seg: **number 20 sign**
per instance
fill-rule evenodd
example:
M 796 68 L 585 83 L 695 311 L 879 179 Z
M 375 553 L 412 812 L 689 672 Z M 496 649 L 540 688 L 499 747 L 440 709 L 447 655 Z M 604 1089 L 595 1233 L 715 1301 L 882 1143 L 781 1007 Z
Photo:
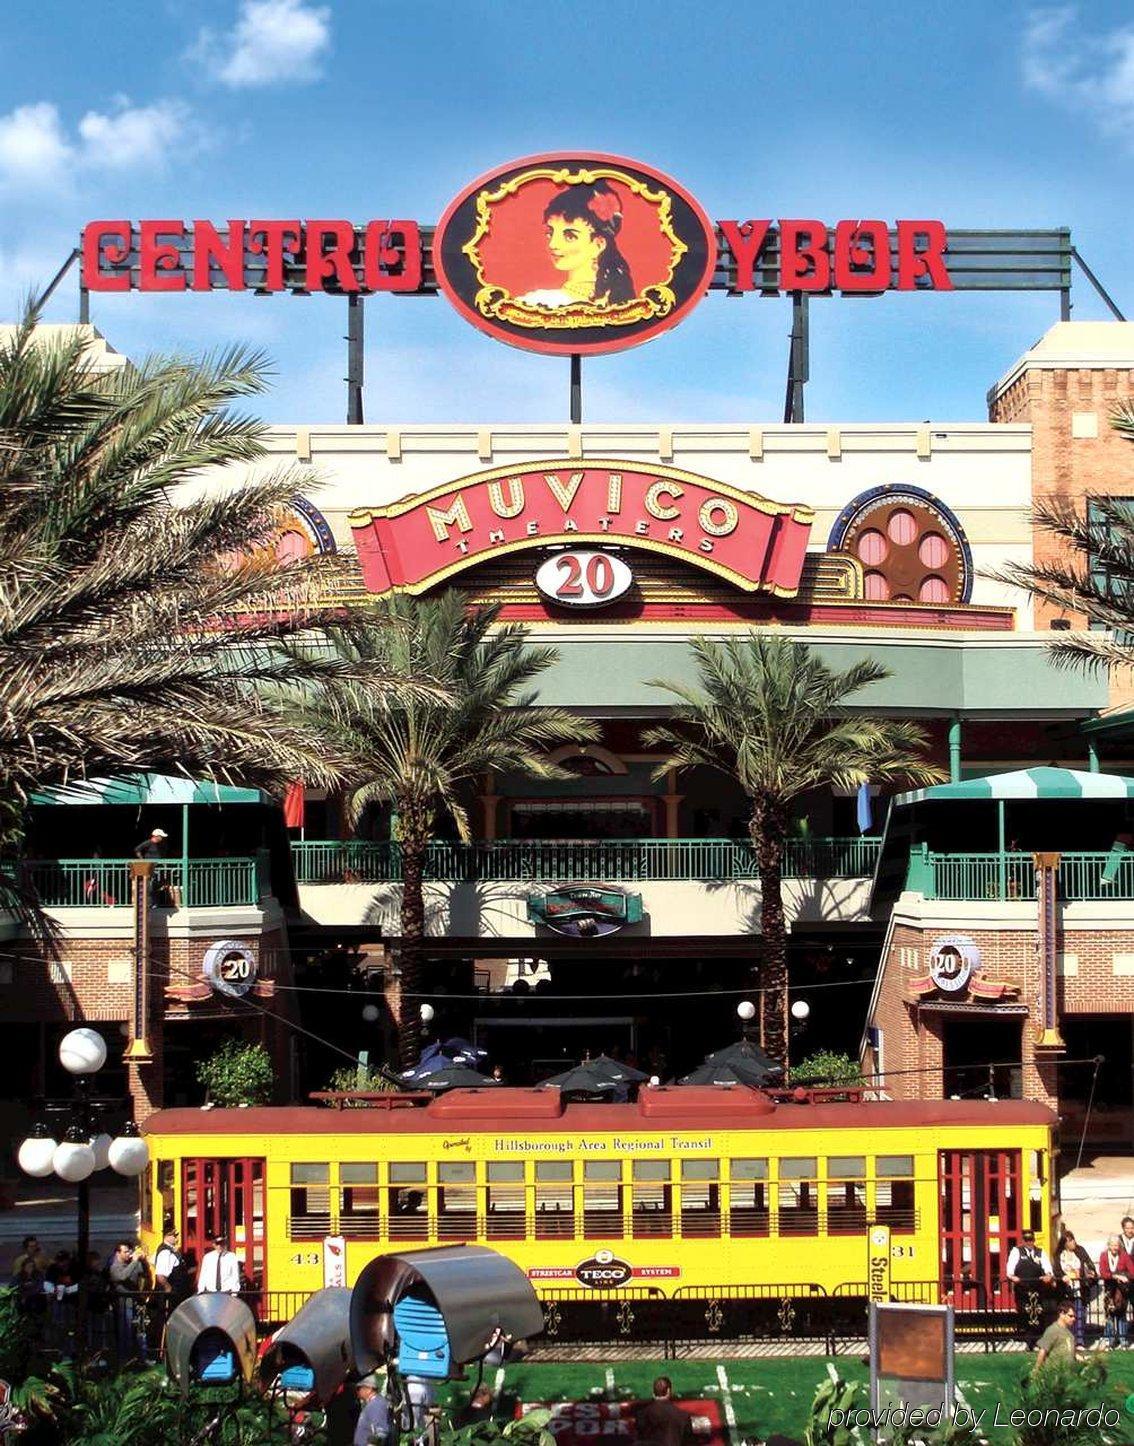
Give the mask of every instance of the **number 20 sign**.
M 536 586 L 544 597 L 557 604 L 575 607 L 600 607 L 609 604 L 627 592 L 634 579 L 628 565 L 618 556 L 602 551 L 566 550 L 553 553 L 541 563 L 535 575 Z

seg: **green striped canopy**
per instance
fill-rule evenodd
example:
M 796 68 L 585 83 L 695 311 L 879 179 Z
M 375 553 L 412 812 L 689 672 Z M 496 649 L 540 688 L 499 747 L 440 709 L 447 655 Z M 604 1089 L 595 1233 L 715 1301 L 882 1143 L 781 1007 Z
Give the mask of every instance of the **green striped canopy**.
M 892 802 L 898 806 L 933 801 L 1051 799 L 1134 799 L 1134 779 L 1125 776 L 1051 767 L 1037 767 L 1031 769 L 1002 773 L 919 789 L 896 796 Z
M 266 798 L 258 789 L 241 788 L 208 780 L 195 780 L 184 777 L 149 773 L 113 779 L 77 780 L 73 783 L 46 789 L 31 796 L 31 803 L 42 806 L 87 804 L 107 805 L 258 804 Z

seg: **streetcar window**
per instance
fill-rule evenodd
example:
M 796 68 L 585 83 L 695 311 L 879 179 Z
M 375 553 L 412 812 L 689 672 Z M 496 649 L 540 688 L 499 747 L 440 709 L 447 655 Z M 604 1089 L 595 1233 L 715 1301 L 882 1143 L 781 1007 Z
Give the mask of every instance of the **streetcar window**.
M 487 1164 L 487 1203 L 486 1236 L 491 1239 L 522 1239 L 526 1236 L 525 1213 L 524 1165 L 522 1161 L 494 1161 Z
M 573 1166 L 571 1161 L 537 1161 L 535 1165 L 535 1238 L 540 1239 L 572 1238 L 576 1234 L 573 1187 Z
M 777 1197 L 779 1234 L 816 1234 L 818 1230 L 818 1190 L 816 1157 L 789 1157 L 779 1160 L 779 1183 Z
M 840 1235 L 865 1233 L 867 1222 L 866 1195 L 866 1162 L 864 1156 L 834 1156 L 827 1159 L 827 1224 L 829 1233 Z
M 916 1227 L 915 1204 L 914 1158 L 910 1155 L 878 1156 L 875 1162 L 876 1181 L 875 1218 L 878 1223 L 888 1225 L 893 1231 L 911 1233 Z
M 730 1162 L 730 1197 L 729 1230 L 731 1235 L 737 1237 L 768 1236 L 770 1227 L 770 1216 L 768 1192 L 768 1161 L 764 1158 L 733 1158 Z
M 426 1187 L 426 1166 L 424 1162 L 399 1162 L 389 1163 L 388 1218 L 389 1239 L 395 1240 L 428 1238 L 429 1228 Z
M 438 1164 L 438 1234 L 440 1238 L 463 1240 L 476 1238 L 476 1167 L 474 1162 L 449 1161 Z
M 668 1237 L 672 1235 L 671 1163 L 667 1160 L 646 1159 L 632 1161 L 632 1233 L 635 1238 Z
M 170 1160 L 158 1160 L 157 1165 L 157 1188 L 161 1201 L 161 1222 L 163 1232 L 175 1227 L 174 1194 L 174 1162 Z
M 141 1226 L 147 1230 L 152 1229 L 153 1221 L 153 1166 L 152 1162 L 146 1166 L 143 1177 L 141 1197 Z
M 292 1240 L 321 1239 L 330 1233 L 331 1220 L 330 1201 L 330 1166 L 324 1163 L 293 1163 L 290 1167 L 290 1210 L 289 1233 Z
M 585 1161 L 584 1166 L 584 1238 L 619 1239 L 623 1237 L 623 1198 L 620 1161 Z
M 719 1236 L 721 1224 L 719 1175 L 720 1171 L 719 1160 L 698 1159 L 681 1161 L 681 1201 L 682 1235 L 690 1238 Z
M 380 1196 L 377 1164 L 366 1162 L 351 1162 L 340 1165 L 340 1182 L 341 1186 L 339 1227 L 341 1234 L 348 1238 L 370 1240 L 379 1239 L 379 1218 Z

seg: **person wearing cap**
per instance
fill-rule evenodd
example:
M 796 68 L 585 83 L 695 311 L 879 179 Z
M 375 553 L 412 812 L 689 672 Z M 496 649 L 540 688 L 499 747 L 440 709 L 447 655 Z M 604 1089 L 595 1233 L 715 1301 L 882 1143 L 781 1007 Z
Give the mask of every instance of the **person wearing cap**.
M 213 1238 L 212 1248 L 206 1252 L 201 1262 L 197 1279 L 197 1293 L 227 1293 L 234 1296 L 239 1294 L 241 1286 L 239 1261 L 235 1253 L 229 1248 L 226 1236 L 219 1234 Z
M 365 1377 L 358 1384 L 357 1393 L 361 1406 L 353 1437 L 353 1446 L 373 1446 L 377 1443 L 384 1443 L 389 1436 L 391 1419 L 388 1402 L 377 1377 L 373 1374 Z
M 1052 1287 L 1054 1276 L 1051 1264 L 1044 1252 L 1036 1246 L 1034 1230 L 1026 1229 L 1021 1233 L 1021 1243 L 1010 1251 L 1006 1264 L 1005 1278 L 1013 1286 L 1021 1331 L 1028 1349 L 1035 1349 L 1042 1329 L 1045 1297 Z
M 139 859 L 146 860 L 157 860 L 165 857 L 166 851 L 167 832 L 160 828 L 155 828 L 148 837 L 134 849 L 134 856 Z

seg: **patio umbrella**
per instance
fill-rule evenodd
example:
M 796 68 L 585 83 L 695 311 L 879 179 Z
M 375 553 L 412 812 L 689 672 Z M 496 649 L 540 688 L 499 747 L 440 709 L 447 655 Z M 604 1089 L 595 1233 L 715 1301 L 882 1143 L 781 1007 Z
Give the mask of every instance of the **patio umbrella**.
M 604 1094 L 625 1088 L 631 1084 L 644 1082 L 650 1077 L 643 1072 L 600 1054 L 596 1059 L 588 1059 L 562 1073 L 542 1082 L 540 1088 L 558 1087 L 562 1092 L 574 1092 Z
M 719 1050 L 708 1054 L 705 1058 L 706 1063 L 738 1066 L 742 1070 L 764 1074 L 782 1074 L 782 1068 L 756 1044 L 750 1040 L 741 1039 Z
M 444 1041 L 435 1041 L 424 1048 L 419 1058 L 418 1069 L 429 1063 L 438 1062 L 441 1066 L 448 1062 L 455 1062 L 473 1065 L 480 1059 L 487 1057 L 487 1051 L 476 1047 L 462 1037 L 452 1037 Z
M 405 1085 L 439 1092 L 455 1088 L 471 1088 L 498 1087 L 497 1081 L 470 1068 L 466 1065 L 449 1061 L 441 1067 L 423 1072 L 420 1067 L 402 1073 L 401 1078 Z
M 768 1082 L 769 1076 L 743 1066 L 724 1063 L 720 1064 L 707 1060 L 691 1072 L 677 1081 L 678 1086 L 691 1085 L 742 1085 L 757 1088 Z

